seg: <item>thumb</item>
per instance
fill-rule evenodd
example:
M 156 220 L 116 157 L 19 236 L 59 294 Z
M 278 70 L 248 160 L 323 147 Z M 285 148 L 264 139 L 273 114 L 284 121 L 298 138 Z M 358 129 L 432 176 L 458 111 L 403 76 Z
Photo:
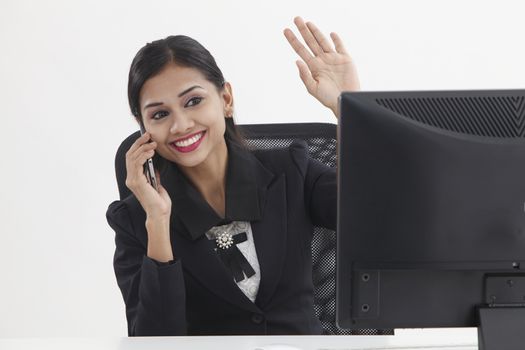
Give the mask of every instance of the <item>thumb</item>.
M 161 187 L 161 183 L 160 174 L 158 170 L 159 169 L 154 168 L 156 180 L 157 180 L 157 184 L 159 187 L 159 188 Z
M 155 172 L 157 180 L 158 191 L 159 195 L 171 205 L 171 200 L 167 191 L 162 185 L 161 180 L 160 174 L 158 170 L 156 169 L 155 168 Z
M 299 70 L 300 77 L 309 93 L 312 94 L 315 89 L 316 82 L 313 78 L 311 74 L 307 65 L 303 61 L 297 60 L 296 63 Z
M 160 196 L 171 209 L 171 199 L 167 191 L 163 186 L 159 184 L 158 187 L 158 192 Z
M 158 192 L 161 197 L 170 202 L 172 202 L 171 201 L 168 194 L 166 189 L 162 186 L 160 174 L 157 168 L 155 171 L 157 182 Z

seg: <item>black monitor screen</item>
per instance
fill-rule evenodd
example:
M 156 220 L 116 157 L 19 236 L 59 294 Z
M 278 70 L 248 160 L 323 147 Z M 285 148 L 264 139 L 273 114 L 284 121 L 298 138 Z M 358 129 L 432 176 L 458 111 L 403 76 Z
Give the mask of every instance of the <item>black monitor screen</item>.
M 480 325 L 480 310 L 518 310 L 523 317 L 525 299 L 525 90 L 485 91 L 354 92 L 342 94 L 340 100 L 338 159 L 337 318 L 339 326 L 352 329 L 375 328 L 476 327 Z M 519 326 L 525 335 L 525 317 Z

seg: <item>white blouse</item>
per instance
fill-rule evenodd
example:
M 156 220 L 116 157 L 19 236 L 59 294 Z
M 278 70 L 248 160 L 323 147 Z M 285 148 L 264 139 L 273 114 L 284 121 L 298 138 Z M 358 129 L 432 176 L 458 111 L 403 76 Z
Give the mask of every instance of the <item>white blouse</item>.
M 250 223 L 246 221 L 234 221 L 229 224 L 225 225 L 212 227 L 206 234 L 207 238 L 211 240 L 215 240 L 216 236 L 224 232 L 229 232 L 234 236 L 239 233 L 246 232 L 247 240 L 244 242 L 237 244 L 238 248 L 245 257 L 255 272 L 255 274 L 249 278 L 245 278 L 237 283 L 238 286 L 245 295 L 253 302 L 255 302 L 260 283 L 260 268 L 255 248 L 253 236 Z

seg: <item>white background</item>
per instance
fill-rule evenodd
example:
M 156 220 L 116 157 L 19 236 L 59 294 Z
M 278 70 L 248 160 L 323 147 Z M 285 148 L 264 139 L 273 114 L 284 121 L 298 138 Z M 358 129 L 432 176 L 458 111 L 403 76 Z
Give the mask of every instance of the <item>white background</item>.
M 313 21 L 327 34 L 331 31 L 339 33 L 356 62 L 363 90 L 524 88 L 525 82 L 525 46 L 523 42 L 523 6 L 520 1 L 410 1 L 406 0 L 234 1 L 202 0 L 172 1 L 75 1 L 1 0 L 0 5 L 0 76 L 1 146 L 0 205 L 0 337 L 67 336 L 127 336 L 124 305 L 113 271 L 114 233 L 106 223 L 105 212 L 109 203 L 118 197 L 113 167 L 114 153 L 122 140 L 137 129 L 127 105 L 127 75 L 131 61 L 138 49 L 148 42 L 174 34 L 186 34 L 198 40 L 213 53 L 226 78 L 233 84 L 237 123 L 256 123 L 313 121 L 336 122 L 330 112 L 308 95 L 299 78 L 295 62 L 297 58 L 281 32 L 297 14 Z

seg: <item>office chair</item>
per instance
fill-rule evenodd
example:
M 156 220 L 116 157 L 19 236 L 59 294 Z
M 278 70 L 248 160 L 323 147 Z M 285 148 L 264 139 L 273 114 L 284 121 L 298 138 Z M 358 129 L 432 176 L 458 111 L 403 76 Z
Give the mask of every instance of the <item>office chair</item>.
M 337 327 L 335 320 L 336 305 L 335 300 L 336 286 L 335 281 L 336 273 L 335 269 L 336 263 L 336 235 L 334 231 L 315 226 L 313 235 L 312 252 L 314 295 L 314 305 L 315 311 L 322 325 L 324 334 L 333 335 L 393 335 L 393 330 L 364 329 L 360 330 L 348 330 Z M 299 139 L 306 141 L 311 157 L 318 160 L 327 165 L 332 167 L 336 165 L 337 158 L 336 125 L 327 123 L 290 123 L 286 124 L 264 124 L 242 125 L 238 126 L 245 139 L 248 146 L 253 149 L 268 149 L 288 147 L 294 140 Z M 141 135 L 136 132 L 123 141 L 118 150 L 115 161 L 116 174 L 120 197 L 122 199 L 131 194 L 125 183 L 126 174 L 125 159 L 125 154 L 135 140 Z

